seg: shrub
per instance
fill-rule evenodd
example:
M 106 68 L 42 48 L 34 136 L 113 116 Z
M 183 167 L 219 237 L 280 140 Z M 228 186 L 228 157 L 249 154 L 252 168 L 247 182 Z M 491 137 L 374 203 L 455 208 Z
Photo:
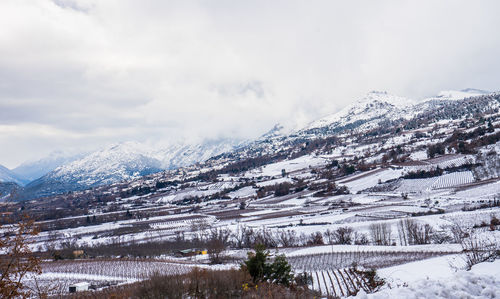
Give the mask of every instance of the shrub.
M 248 255 L 248 260 L 246 260 L 242 266 L 242 269 L 248 271 L 253 280 L 254 283 L 261 281 L 279 284 L 286 286 L 290 286 L 294 279 L 294 276 L 291 270 L 291 267 L 288 263 L 284 255 L 277 255 L 272 263 L 268 263 L 269 256 L 269 252 L 265 250 L 264 246 L 258 244 L 255 249 L 255 253 L 249 252 Z
M 270 265 L 269 270 L 268 277 L 269 275 L 269 280 L 273 283 L 281 284 L 287 286 L 294 280 L 294 276 L 291 270 L 291 267 L 287 261 L 284 255 L 279 255 L 275 257 L 274 262 Z
M 359 280 L 364 282 L 363 288 L 367 293 L 371 293 L 375 292 L 381 288 L 385 283 L 384 279 L 380 278 L 377 274 L 375 269 L 367 270 L 362 270 L 354 268 L 353 271 L 356 275 L 362 279 Z
M 264 250 L 264 246 L 258 244 L 255 249 L 255 253 L 249 252 L 248 255 L 248 260 L 244 261 L 245 268 L 248 272 L 252 278 L 254 282 L 260 281 L 264 280 L 265 274 L 269 272 L 268 268 L 267 259 L 268 261 L 269 252 Z

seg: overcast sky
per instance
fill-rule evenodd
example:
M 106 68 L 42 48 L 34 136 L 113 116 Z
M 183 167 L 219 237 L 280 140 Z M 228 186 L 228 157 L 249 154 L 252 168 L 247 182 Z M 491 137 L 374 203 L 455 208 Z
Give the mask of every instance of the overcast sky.
M 291 126 L 302 125 L 321 116 L 334 112 L 372 90 L 382 90 L 412 98 L 431 96 L 442 90 L 472 87 L 493 91 L 499 90 L 500 68 L 500 1 L 269 1 L 213 1 L 41 0 L 0 0 L 0 163 L 11 168 L 28 159 L 39 158 L 56 149 L 68 150 L 91 149 L 113 142 L 136 140 L 142 142 L 171 142 L 180 138 L 253 138 L 265 132 L 278 122 Z

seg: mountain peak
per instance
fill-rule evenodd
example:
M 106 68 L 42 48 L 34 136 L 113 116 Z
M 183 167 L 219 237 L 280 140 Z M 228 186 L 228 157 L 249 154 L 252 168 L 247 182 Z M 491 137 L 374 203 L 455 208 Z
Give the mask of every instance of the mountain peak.
M 387 103 L 396 106 L 406 106 L 413 105 L 414 101 L 410 99 L 403 97 L 391 94 L 386 91 L 370 91 L 362 98 L 355 102 L 354 106 L 355 105 L 370 103 L 375 102 Z M 354 105 L 350 105 L 349 107 Z
M 311 123 L 305 128 L 302 130 L 307 130 L 334 125 L 338 127 L 354 123 L 358 123 L 367 121 L 371 119 L 378 119 L 387 114 L 395 114 L 394 117 L 400 117 L 399 112 L 401 109 L 405 109 L 415 104 L 413 100 L 391 94 L 385 91 L 370 91 L 365 96 L 335 113 L 322 118 Z
M 284 135 L 284 126 L 279 123 L 277 123 L 273 126 L 274 127 L 262 135 L 259 139 L 265 139 L 272 138 L 278 136 Z
M 389 93 L 386 91 L 381 91 L 373 90 L 369 92 L 368 91 L 367 95 L 386 95 Z
M 460 100 L 466 98 L 477 96 L 479 96 L 491 93 L 491 92 L 478 89 L 470 88 L 465 88 L 467 89 L 457 90 L 447 90 L 439 92 L 437 96 L 430 99 L 452 100 Z

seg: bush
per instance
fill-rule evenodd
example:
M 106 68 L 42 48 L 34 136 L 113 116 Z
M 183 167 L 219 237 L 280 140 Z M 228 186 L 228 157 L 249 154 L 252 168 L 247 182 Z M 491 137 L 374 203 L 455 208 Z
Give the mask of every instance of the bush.
M 0 227 L 0 251 L 2 255 L 0 258 L 0 298 L 27 298 L 33 295 L 30 291 L 24 288 L 24 277 L 32 274 L 34 275 L 41 274 L 40 260 L 32 253 L 30 247 L 34 242 L 33 238 L 39 233 L 32 220 L 25 219 L 12 227 L 4 228 Z
M 369 293 L 373 293 L 377 291 L 385 284 L 385 280 L 379 277 L 374 269 L 368 270 L 362 270 L 355 268 L 353 270 L 353 274 L 354 274 L 362 279 L 359 280 L 364 282 L 363 288 L 365 292 Z
M 290 283 L 294 280 L 294 276 L 291 270 L 291 267 L 287 261 L 285 255 L 276 255 L 274 262 L 270 266 L 269 270 L 270 270 L 268 274 L 270 282 L 279 284 L 287 286 L 290 286 Z
M 433 158 L 437 155 L 444 155 L 445 153 L 445 147 L 441 144 L 440 143 L 433 145 L 429 145 L 428 149 L 427 150 L 427 155 L 429 158 Z
M 272 263 L 268 263 L 269 256 L 269 252 L 265 250 L 264 246 L 258 244 L 255 249 L 255 253 L 249 252 L 248 255 L 248 260 L 242 265 L 242 269 L 248 271 L 253 280 L 254 283 L 261 281 L 262 282 L 269 282 L 279 284 L 286 286 L 290 286 L 294 279 L 294 276 L 291 270 L 291 267 L 288 263 L 284 255 L 278 255 Z
M 496 226 L 500 225 L 500 220 L 494 215 L 491 216 L 490 225 L 492 226 Z
M 157 274 L 144 281 L 138 282 L 131 284 L 108 288 L 100 291 L 90 292 L 80 292 L 76 294 L 67 294 L 64 298 L 128 298 L 132 299 L 157 298 L 244 298 L 318 298 L 320 295 L 312 291 L 308 290 L 307 286 L 289 288 L 283 285 L 265 282 L 261 282 L 257 285 L 252 284 L 249 276 L 246 271 L 238 270 L 210 270 L 195 268 L 190 273 L 174 275 L 161 275 Z
M 313 279 L 312 274 L 306 273 L 308 272 L 302 272 L 304 273 L 299 273 L 299 274 L 295 276 L 295 284 L 298 286 L 307 286 L 313 283 Z
M 268 265 L 267 263 L 269 252 L 264 250 L 264 246 L 258 244 L 255 249 L 255 253 L 249 252 L 248 255 L 248 260 L 244 262 L 245 268 L 248 272 L 252 278 L 254 282 L 260 281 L 264 280 L 265 275 L 269 270 L 267 269 Z

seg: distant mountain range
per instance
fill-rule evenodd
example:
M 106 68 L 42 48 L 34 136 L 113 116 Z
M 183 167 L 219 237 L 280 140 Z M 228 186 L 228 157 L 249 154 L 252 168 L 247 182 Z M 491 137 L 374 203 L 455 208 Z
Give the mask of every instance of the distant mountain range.
M 23 193 L 29 198 L 52 195 L 69 191 L 80 190 L 88 188 L 137 178 L 146 175 L 197 163 L 224 152 L 233 150 L 239 143 L 228 139 L 206 141 L 199 144 L 177 144 L 160 148 L 152 148 L 136 142 L 127 142 L 111 145 L 81 157 L 58 167 L 26 185 Z
M 109 146 L 88 154 L 70 155 L 56 152 L 38 161 L 24 163 L 12 171 L 0 165 L 0 182 L 12 182 L 24 187 L 23 192 L 25 199 L 45 196 L 138 178 L 138 177 L 169 169 L 173 169 L 205 161 L 210 158 L 228 154 L 241 158 L 259 154 L 274 153 L 287 144 L 293 144 L 320 137 L 330 136 L 353 130 L 369 130 L 398 121 L 416 121 L 419 115 L 447 111 L 446 117 L 459 117 L 466 113 L 460 102 L 465 98 L 486 96 L 489 92 L 473 89 L 466 89 L 459 91 L 444 91 L 433 97 L 419 101 L 407 99 L 384 92 L 370 92 L 363 98 L 335 113 L 312 122 L 303 128 L 292 132 L 286 131 L 282 126 L 278 125 L 256 140 L 243 142 L 239 140 L 225 139 L 207 141 L 197 144 L 174 144 L 168 147 L 152 148 L 136 142 L 126 142 Z M 499 105 L 498 101 L 485 99 L 481 109 L 487 109 L 489 105 Z
M 81 158 L 86 155 L 84 153 L 74 154 L 67 153 L 60 151 L 54 151 L 47 156 L 41 159 L 32 161 L 28 161 L 23 163 L 11 171 L 21 178 L 27 182 L 30 182 L 41 177 L 46 174 L 50 172 L 60 166 L 64 165 Z

